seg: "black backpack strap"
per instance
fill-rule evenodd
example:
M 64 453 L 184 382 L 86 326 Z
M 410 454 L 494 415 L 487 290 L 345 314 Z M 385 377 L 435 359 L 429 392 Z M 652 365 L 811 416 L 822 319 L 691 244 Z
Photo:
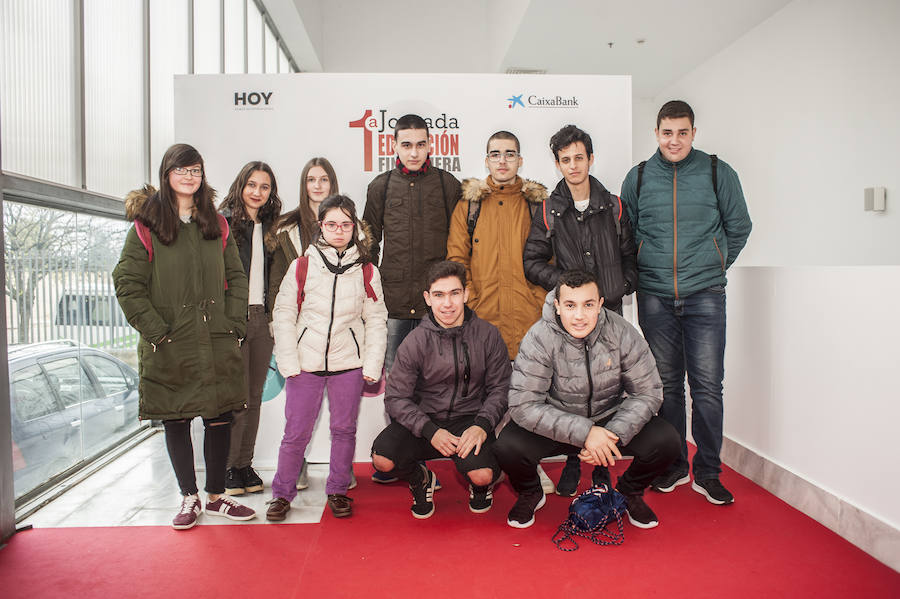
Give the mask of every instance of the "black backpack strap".
M 467 222 L 467 230 L 470 241 L 470 246 L 469 255 L 472 256 L 473 250 L 473 238 L 478 219 L 480 215 L 481 205 L 480 201 L 476 202 L 468 201 Z
M 636 194 L 636 198 L 639 198 L 642 184 L 643 174 L 644 169 L 647 161 L 641 161 L 638 166 L 637 177 Z
M 718 202 L 717 172 L 718 166 L 718 159 L 717 155 L 713 154 L 710 157 L 711 171 L 712 183 L 715 194 Z

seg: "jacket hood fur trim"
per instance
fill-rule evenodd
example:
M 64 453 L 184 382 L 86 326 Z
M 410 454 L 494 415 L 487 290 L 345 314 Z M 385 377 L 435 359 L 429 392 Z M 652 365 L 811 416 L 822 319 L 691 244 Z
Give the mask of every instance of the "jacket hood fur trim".
M 479 203 L 492 192 L 485 179 L 469 178 L 462 181 L 462 199 L 471 203 Z M 527 201 L 531 204 L 541 204 L 548 196 L 548 190 L 543 184 L 527 179 L 522 179 L 522 187 L 521 191 Z
M 129 192 L 124 201 L 125 211 L 126 217 L 128 221 L 134 221 L 137 215 L 145 202 L 150 198 L 157 193 L 157 189 L 153 186 L 149 184 L 145 184 L 142 188 Z

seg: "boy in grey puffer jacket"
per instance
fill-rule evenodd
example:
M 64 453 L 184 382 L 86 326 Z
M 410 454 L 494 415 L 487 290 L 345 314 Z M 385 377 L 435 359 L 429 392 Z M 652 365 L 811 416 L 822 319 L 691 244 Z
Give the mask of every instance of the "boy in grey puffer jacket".
M 634 461 L 618 480 L 617 489 L 625 495 L 631 524 L 646 529 L 658 525 L 657 517 L 643 501 L 643 490 L 678 456 L 679 444 L 676 429 L 655 415 L 662 402 L 662 386 L 652 354 L 637 330 L 615 313 L 605 310 L 595 275 L 573 269 L 562 274 L 555 290 L 548 293 L 541 320 L 528 331 L 520 346 L 510 382 L 508 424 L 502 431 L 494 447 L 495 455 L 519 496 L 508 517 L 510 527 L 525 528 L 534 523 L 534 512 L 546 502 L 536 471 L 540 459 L 555 455 L 577 453 L 582 461 L 594 465 L 611 466 L 624 452 L 634 456 Z

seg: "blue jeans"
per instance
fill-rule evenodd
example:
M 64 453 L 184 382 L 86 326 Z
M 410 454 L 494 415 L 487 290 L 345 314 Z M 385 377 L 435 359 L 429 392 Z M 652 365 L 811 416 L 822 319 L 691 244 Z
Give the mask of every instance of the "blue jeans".
M 697 449 L 693 462 L 694 479 L 700 481 L 719 477 L 721 470 L 720 454 L 723 432 L 723 389 L 726 322 L 726 297 L 724 286 L 713 286 L 679 299 L 658 297 L 644 293 L 637 294 L 640 325 L 656 361 L 663 385 L 664 400 L 659 415 L 675 427 L 681 438 L 681 454 L 668 471 L 688 473 L 684 376 L 686 372 L 692 400 L 692 433 Z
M 388 318 L 387 323 L 387 341 L 385 358 L 384 363 L 385 372 L 389 373 L 394 362 L 398 348 L 407 335 L 419 325 L 420 320 L 416 319 L 400 319 Z

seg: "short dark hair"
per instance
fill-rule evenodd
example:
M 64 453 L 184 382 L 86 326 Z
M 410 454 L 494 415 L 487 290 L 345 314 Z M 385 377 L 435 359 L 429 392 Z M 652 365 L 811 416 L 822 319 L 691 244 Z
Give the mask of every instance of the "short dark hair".
M 324 221 L 325 216 L 330 210 L 335 208 L 339 209 L 348 217 L 353 221 L 354 225 L 353 233 L 347 247 L 356 245 L 359 251 L 360 259 L 364 264 L 372 261 L 371 250 L 367 239 L 363 243 L 359 243 L 359 232 L 361 224 L 356 215 L 356 208 L 354 203 L 347 195 L 335 194 L 329 196 L 320 203 L 317 216 L 317 222 Z M 321 229 L 317 228 L 312 239 L 312 243 L 318 243 L 322 237 Z
M 603 298 L 603 291 L 600 287 L 598 279 L 594 274 L 584 270 L 578 269 L 573 269 L 563 272 L 559 278 L 555 290 L 556 299 L 559 300 L 561 288 L 564 285 L 574 289 L 592 283 L 596 286 L 600 297 Z
M 487 141 L 486 148 L 486 152 L 490 151 L 490 142 L 496 139 L 509 140 L 514 142 L 516 147 L 516 151 L 520 153 L 520 144 L 519 140 L 516 135 L 508 131 L 503 130 L 495 132 L 493 135 L 491 135 Z
M 656 127 L 659 128 L 662 119 L 676 119 L 685 117 L 689 118 L 692 129 L 694 126 L 694 113 L 692 109 L 686 102 L 679 100 L 672 100 L 664 103 L 657 115 Z
M 430 291 L 431 286 L 438 280 L 449 277 L 455 277 L 459 279 L 463 288 L 466 288 L 466 271 L 465 266 L 460 263 L 447 260 L 433 263 L 427 270 L 425 280 L 425 291 Z
M 566 125 L 554 134 L 550 140 L 550 147 L 554 154 L 555 160 L 559 161 L 558 152 L 575 143 L 580 142 L 584 144 L 588 157 L 593 155 L 592 141 L 590 135 L 584 131 L 573 125 Z
M 408 114 L 399 118 L 396 123 L 394 130 L 394 138 L 396 141 L 399 131 L 411 129 L 416 129 L 425 130 L 428 135 L 428 126 L 425 120 L 421 116 L 413 114 Z

